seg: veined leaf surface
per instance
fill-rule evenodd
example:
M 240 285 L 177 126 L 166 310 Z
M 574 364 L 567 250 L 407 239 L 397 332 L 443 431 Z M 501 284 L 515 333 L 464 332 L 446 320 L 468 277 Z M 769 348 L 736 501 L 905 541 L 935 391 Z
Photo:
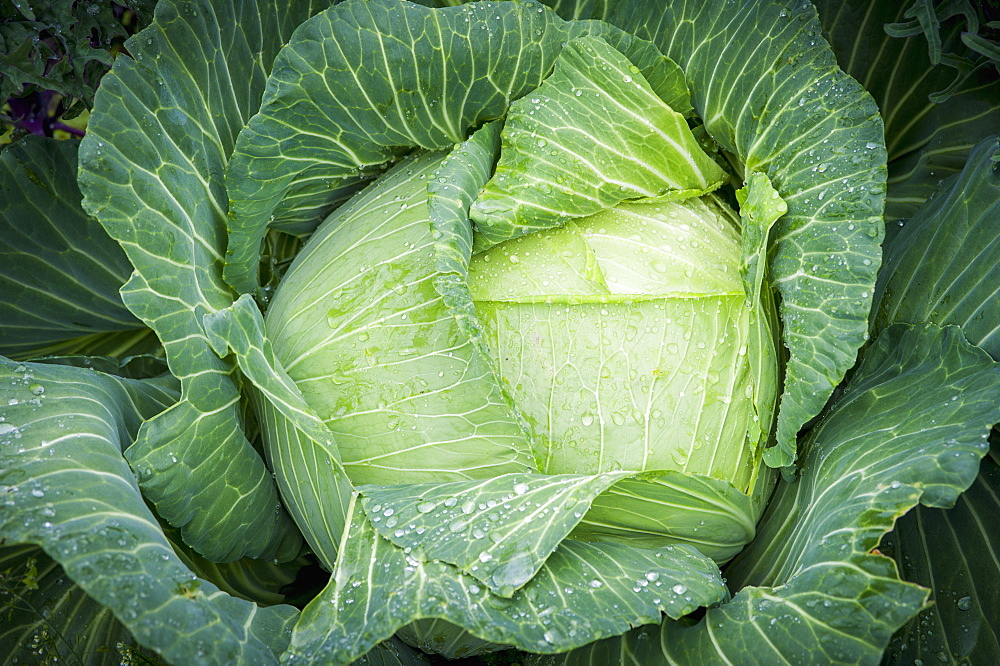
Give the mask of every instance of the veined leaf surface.
M 684 69 L 695 109 L 713 140 L 734 156 L 745 172 L 763 172 L 788 206 L 772 232 L 771 279 L 780 292 L 783 336 L 789 355 L 778 417 L 778 445 L 766 454 L 769 465 L 789 466 L 795 458 L 795 436 L 802 426 L 818 413 L 853 362 L 865 336 L 876 273 L 879 265 L 886 172 L 882 122 L 872 98 L 839 68 L 831 50 L 822 47 L 819 22 L 812 5 L 774 2 L 715 2 L 677 2 L 664 6 L 642 2 L 619 2 L 609 9 L 607 21 L 650 40 Z
M 478 638 L 536 652 L 559 652 L 623 630 L 626 626 L 656 621 L 663 611 L 676 618 L 726 598 L 727 592 L 714 564 L 692 548 L 678 545 L 649 550 L 615 544 L 566 541 L 551 555 L 531 583 L 508 599 L 494 595 L 475 579 L 442 562 L 420 561 L 379 535 L 357 503 L 341 547 L 341 559 L 328 587 L 306 608 L 294 632 L 286 663 L 350 663 L 403 625 L 423 618 L 440 618 L 464 628 Z
M 239 396 L 232 364 L 214 355 L 200 317 L 233 303 L 233 294 L 222 278 L 226 241 L 227 201 L 222 177 L 239 130 L 258 106 L 272 58 L 293 28 L 316 10 L 308 1 L 266 7 L 252 3 L 168 0 L 158 4 L 152 26 L 128 40 L 129 57 L 118 58 L 112 72 L 103 80 L 80 152 L 80 182 L 85 207 L 123 247 L 136 271 L 121 292 L 128 310 L 156 331 L 165 349 L 171 372 L 182 379 L 182 401 L 145 425 L 129 455 L 145 493 L 165 519 L 182 530 L 185 541 L 213 560 L 231 560 L 247 555 L 289 558 L 296 554 L 300 537 L 279 503 L 274 483 L 262 460 L 240 429 Z
M 0 202 L 0 291 L 5 295 L 0 304 L 0 354 L 23 356 L 51 344 L 90 334 L 140 329 L 142 324 L 126 310 L 118 291 L 133 270 L 121 248 L 81 206 L 82 196 L 75 180 L 78 143 L 34 137 L 28 137 L 0 153 L 0 192 L 5 193 Z
M 176 662 L 198 664 L 243 662 L 274 663 L 288 641 L 288 630 L 297 613 L 291 606 L 257 607 L 254 603 L 229 596 L 208 581 L 197 578 L 176 555 L 140 493 L 136 480 L 121 452 L 130 445 L 143 419 L 148 419 L 177 399 L 176 381 L 122 379 L 85 368 L 14 362 L 0 358 L 0 377 L 9 399 L 0 408 L 0 465 L 4 503 L 0 518 L 0 541 L 40 545 L 90 597 L 109 609 L 140 643 Z

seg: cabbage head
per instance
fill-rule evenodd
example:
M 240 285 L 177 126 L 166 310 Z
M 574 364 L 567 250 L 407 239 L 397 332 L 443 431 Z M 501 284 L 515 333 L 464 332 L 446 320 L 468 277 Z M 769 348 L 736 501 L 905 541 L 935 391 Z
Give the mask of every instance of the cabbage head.
M 568 43 L 555 61 L 553 74 L 529 96 L 513 103 L 503 129 L 499 165 L 471 208 L 485 232 L 472 235 L 473 256 L 460 258 L 467 282 L 442 284 L 440 231 L 435 230 L 427 183 L 447 179 L 446 153 L 422 153 L 409 157 L 338 210 L 315 233 L 278 288 L 268 310 L 267 331 L 279 360 L 335 437 L 348 476 L 354 484 L 440 483 L 521 473 L 590 475 L 614 471 L 633 472 L 595 502 L 573 533 L 574 538 L 653 546 L 687 542 L 722 563 L 749 542 L 773 478 L 762 461 L 771 434 L 780 373 L 774 297 L 759 260 L 768 230 L 756 220 L 744 240 L 739 215 L 713 191 L 727 175 L 698 145 L 684 118 L 659 97 L 633 64 L 604 40 L 588 36 Z M 593 155 L 589 161 L 572 150 L 580 132 L 545 123 L 560 117 L 596 119 L 610 103 L 629 111 L 623 121 L 581 144 Z M 631 157 L 614 167 L 619 177 L 600 169 L 614 151 Z M 490 125 L 474 141 L 495 137 L 500 125 Z M 515 237 L 493 244 L 499 234 Z

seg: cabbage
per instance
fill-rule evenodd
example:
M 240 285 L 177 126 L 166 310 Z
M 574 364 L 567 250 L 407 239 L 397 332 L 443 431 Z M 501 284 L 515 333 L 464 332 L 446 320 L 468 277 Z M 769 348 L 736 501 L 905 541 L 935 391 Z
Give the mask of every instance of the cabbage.
M 919 30 L 882 2 L 857 15 L 775 0 L 691 3 L 483 2 L 436 8 L 394 0 L 349 0 L 334 4 L 161 0 L 151 25 L 132 38 L 99 88 L 85 138 L 78 145 L 29 137 L 0 153 L 0 292 L 0 483 L 0 585 L 8 610 L 0 640 L 12 659 L 165 660 L 174 663 L 422 663 L 421 651 L 451 658 L 504 650 L 531 663 L 868 663 L 936 658 L 997 660 L 986 628 L 993 621 L 989 515 L 999 494 L 988 435 L 1000 419 L 996 303 L 997 138 L 985 136 L 998 116 L 987 20 L 935 42 L 963 75 L 951 85 L 909 41 L 887 36 Z M 929 625 L 951 642 L 934 655 L 926 640 Z M 983 593 L 966 586 L 981 565 Z M 882 263 L 885 220 L 893 231 Z M 821 29 L 842 55 L 843 72 Z

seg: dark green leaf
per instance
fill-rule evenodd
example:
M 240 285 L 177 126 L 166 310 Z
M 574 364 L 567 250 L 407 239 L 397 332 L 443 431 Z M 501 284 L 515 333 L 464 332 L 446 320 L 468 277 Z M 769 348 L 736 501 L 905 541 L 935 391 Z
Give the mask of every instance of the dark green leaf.
M 997 326 L 1000 316 L 997 286 L 1000 274 L 1000 179 L 993 160 L 998 148 L 997 137 L 990 137 L 974 148 L 962 173 L 948 180 L 895 237 L 888 250 L 885 270 L 880 278 L 874 330 L 898 321 L 958 324 L 967 338 L 1000 361 L 1000 337 Z M 991 663 L 1000 653 L 1000 627 L 995 623 L 1000 614 L 993 601 L 1000 598 L 1000 566 L 995 555 L 997 538 L 991 516 L 997 515 L 998 477 L 996 458 L 986 457 L 976 483 L 950 511 L 919 508 L 903 518 L 883 543 L 884 550 L 896 558 L 906 579 L 933 587 L 935 606 L 924 611 L 897 635 L 889 649 L 889 663 L 910 663 L 915 659 L 947 663 Z
M 101 77 L 112 64 L 111 50 L 131 33 L 146 25 L 152 17 L 155 0 L 125 0 L 115 3 L 103 1 L 80 2 L 72 0 L 51 0 L 42 3 L 7 2 L 0 9 L 0 103 L 10 97 L 38 91 L 54 91 L 64 96 L 80 98 L 89 106 Z M 115 6 L 129 6 L 133 11 L 131 25 L 125 26 Z
M 17 545 L 0 547 L 0 616 L 3 620 L 0 631 L 0 664 L 11 666 L 16 664 L 61 663 L 85 666 L 117 666 L 124 661 L 124 655 L 129 652 L 153 665 L 160 663 L 155 654 L 138 647 L 126 628 L 114 617 L 113 612 L 88 595 L 69 578 L 61 567 L 35 545 Z
M 933 67 L 928 58 L 928 43 L 922 35 L 904 38 L 888 36 L 881 26 L 901 19 L 910 4 L 877 0 L 815 0 L 822 20 L 824 34 L 830 41 L 842 68 L 860 82 L 875 98 L 884 117 L 889 164 L 889 179 L 885 215 L 888 237 L 896 231 L 895 220 L 909 218 L 934 191 L 942 180 L 962 169 L 970 151 L 984 136 L 994 133 L 1000 124 L 1000 97 L 997 93 L 1000 77 L 994 68 L 963 66 L 952 56 L 945 56 L 944 64 L 965 67 L 965 75 L 948 66 Z M 944 51 L 968 52 L 960 41 L 963 23 L 956 21 L 943 26 L 940 38 Z M 940 104 L 933 103 L 928 96 L 954 85 L 954 93 Z
M 955 507 L 947 510 L 918 507 L 900 519 L 892 532 L 881 541 L 880 550 L 895 559 L 903 578 L 932 588 L 933 605 L 925 609 L 897 634 L 889 645 L 885 662 L 891 664 L 939 663 L 962 664 L 991 664 L 1000 661 L 1000 537 L 996 527 L 996 519 L 1000 514 L 1000 451 L 995 445 L 992 454 L 983 459 L 979 475 L 972 487 L 960 496 Z
M 22 356 L 55 343 L 86 335 L 142 328 L 142 324 L 126 309 L 118 292 L 131 273 L 132 267 L 121 248 L 81 206 L 81 194 L 76 182 L 78 143 L 37 137 L 27 137 L 0 153 L 0 268 L 0 321 L 0 354 Z
M 174 663 L 274 663 L 288 641 L 288 630 L 297 613 L 291 606 L 264 608 L 221 592 L 214 584 L 197 578 L 177 557 L 147 506 L 123 454 L 141 424 L 178 398 L 176 392 L 150 382 L 122 379 L 84 368 L 13 362 L 0 358 L 0 375 L 8 400 L 0 408 L 0 493 L 4 499 L 0 518 L 0 541 L 40 545 L 90 597 L 113 613 L 142 645 L 155 650 Z
M 879 277 L 872 328 L 875 332 L 895 322 L 950 324 L 959 325 L 970 342 L 985 350 L 995 359 L 1000 360 L 1000 212 L 1000 175 L 990 157 L 998 148 L 997 136 L 993 136 L 979 143 L 971 153 L 965 169 L 942 186 L 936 195 L 916 212 L 888 246 L 884 268 Z
M 263 461 L 240 430 L 239 397 L 232 363 L 214 355 L 201 324 L 202 315 L 230 306 L 234 297 L 222 278 L 227 233 L 226 200 L 222 177 L 238 131 L 258 107 L 270 62 L 292 29 L 316 10 L 308 0 L 260 7 L 255 3 L 166 0 L 159 2 L 153 24 L 126 43 L 133 58 L 119 57 L 112 72 L 103 80 L 80 155 L 84 208 L 94 214 L 112 237 L 121 243 L 137 271 L 121 291 L 129 310 L 156 331 L 165 348 L 171 372 L 182 379 L 182 401 L 146 425 L 127 457 L 139 473 L 142 488 L 164 518 L 181 529 L 185 541 L 212 560 L 233 560 L 245 555 L 294 557 L 300 538 L 278 501 L 277 490 Z

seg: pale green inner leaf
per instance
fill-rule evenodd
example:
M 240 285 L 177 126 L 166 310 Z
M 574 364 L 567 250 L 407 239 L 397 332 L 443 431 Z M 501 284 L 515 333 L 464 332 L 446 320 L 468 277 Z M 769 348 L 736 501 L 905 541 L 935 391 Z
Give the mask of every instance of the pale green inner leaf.
M 533 469 L 524 432 L 497 385 L 489 365 L 449 311 L 435 285 L 436 258 L 427 202 L 427 180 L 437 173 L 443 154 L 426 154 L 406 160 L 346 205 L 319 231 L 288 272 L 267 313 L 267 327 L 278 359 L 334 436 L 345 466 L 353 483 L 405 483 L 490 477 L 509 472 Z
M 682 115 L 663 103 L 635 65 L 601 38 L 587 36 L 570 41 L 557 58 L 553 74 L 532 92 L 511 105 L 503 134 L 503 148 L 496 172 L 471 208 L 471 215 L 484 239 L 494 242 L 564 223 L 568 219 L 589 215 L 628 199 L 660 196 L 670 192 L 686 192 L 688 196 L 707 193 L 725 181 L 725 173 L 702 150 Z
M 629 473 L 611 473 L 593 476 L 508 474 L 482 481 L 388 486 L 366 486 L 361 489 L 365 510 L 378 532 L 419 560 L 440 560 L 454 565 L 463 572 L 483 582 L 496 594 L 507 597 L 528 582 L 584 515 L 594 498 Z

